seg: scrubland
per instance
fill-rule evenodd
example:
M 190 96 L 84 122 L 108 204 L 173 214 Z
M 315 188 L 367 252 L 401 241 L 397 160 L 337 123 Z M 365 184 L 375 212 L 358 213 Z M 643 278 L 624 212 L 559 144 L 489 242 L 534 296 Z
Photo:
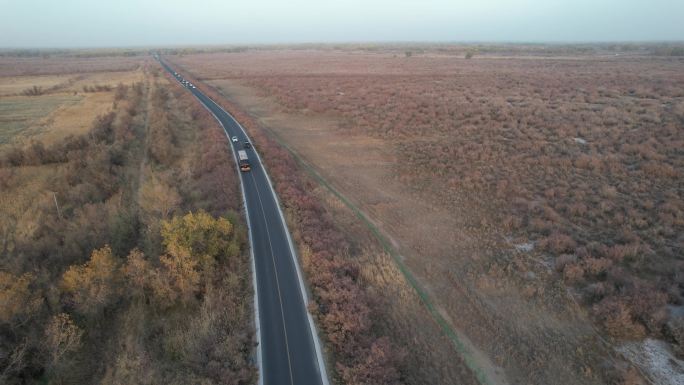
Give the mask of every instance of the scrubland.
M 520 383 L 637 383 L 650 376 L 648 367 L 634 366 L 614 349 L 624 343 L 653 337 L 667 342 L 676 356 L 682 357 L 682 258 L 684 219 L 684 60 L 642 53 L 580 55 L 476 54 L 470 59 L 436 50 L 402 55 L 394 51 L 278 50 L 188 55 L 171 60 L 214 87 L 238 108 L 252 115 L 256 125 L 271 131 L 371 218 L 386 235 L 453 328 L 469 338 L 504 373 L 505 381 Z M 366 290 L 380 302 L 389 301 L 389 293 L 374 291 L 370 276 L 365 278 Z M 397 346 L 411 347 L 410 333 L 403 330 L 393 335 Z M 385 330 L 397 332 L 397 320 L 389 320 Z M 416 369 L 399 365 L 405 379 Z M 329 211 L 335 212 L 335 204 L 319 196 Z M 334 217 L 341 228 L 357 226 Z M 453 356 L 435 359 L 444 366 Z M 384 302 L 387 306 L 399 308 L 407 304 Z M 358 260 L 361 272 L 368 261 Z
M 167 80 L 160 69 L 148 63 L 125 75 L 134 80 L 129 85 L 109 71 L 120 68 L 116 58 L 98 58 L 97 72 L 68 84 L 78 88 L 64 92 L 87 100 L 91 94 L 111 95 L 106 111 L 93 117 L 85 130 L 68 131 L 71 120 L 65 119 L 62 126 L 51 126 L 49 141 L 42 132 L 16 141 L 14 137 L 36 129 L 33 119 L 17 132 L 9 132 L 2 125 L 2 134 L 9 138 L 0 148 L 0 351 L 0 384 L 230 383 L 245 384 L 255 383 L 257 375 L 253 362 L 252 297 L 245 229 L 241 218 L 238 182 L 225 137 L 215 121 L 183 88 Z M 59 92 L 27 96 L 14 110 L 31 110 Z M 47 67 L 59 75 L 63 60 L 36 58 L 35 73 L 43 73 Z M 0 84 L 12 83 L 2 76 Z

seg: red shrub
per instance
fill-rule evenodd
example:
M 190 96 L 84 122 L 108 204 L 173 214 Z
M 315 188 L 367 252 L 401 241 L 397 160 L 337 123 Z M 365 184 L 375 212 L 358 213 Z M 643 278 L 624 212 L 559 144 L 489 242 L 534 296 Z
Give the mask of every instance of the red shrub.
M 593 306 L 594 313 L 602 324 L 608 333 L 614 337 L 630 339 L 641 339 L 645 334 L 645 329 L 642 325 L 635 321 L 632 313 L 627 305 L 614 297 L 604 299 L 604 300 Z
M 568 253 L 572 253 L 575 251 L 576 243 L 570 236 L 564 234 L 558 233 L 554 233 L 549 236 L 540 242 L 541 247 L 555 254 Z

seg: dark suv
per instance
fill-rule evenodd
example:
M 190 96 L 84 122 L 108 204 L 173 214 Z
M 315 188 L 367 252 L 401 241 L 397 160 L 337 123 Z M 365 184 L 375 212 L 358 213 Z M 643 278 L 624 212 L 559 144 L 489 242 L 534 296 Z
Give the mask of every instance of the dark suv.
M 247 149 L 251 148 L 251 143 L 247 141 L 246 140 L 243 144 L 243 146 L 246 150 Z

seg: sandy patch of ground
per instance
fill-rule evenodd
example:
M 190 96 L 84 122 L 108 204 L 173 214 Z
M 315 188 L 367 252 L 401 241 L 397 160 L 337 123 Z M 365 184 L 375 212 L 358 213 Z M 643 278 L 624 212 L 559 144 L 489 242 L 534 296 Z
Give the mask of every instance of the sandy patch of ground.
M 618 349 L 627 356 L 649 375 L 656 384 L 667 385 L 680 385 L 684 384 L 684 361 L 677 359 L 670 350 L 667 343 L 650 338 L 640 342 L 627 343 Z

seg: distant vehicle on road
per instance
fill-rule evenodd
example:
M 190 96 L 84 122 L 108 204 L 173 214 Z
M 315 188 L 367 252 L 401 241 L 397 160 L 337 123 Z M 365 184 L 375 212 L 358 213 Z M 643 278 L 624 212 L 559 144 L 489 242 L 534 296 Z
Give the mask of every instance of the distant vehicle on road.
M 238 152 L 239 166 L 241 171 L 244 172 L 250 171 L 251 169 L 248 157 L 246 151 L 242 150 L 239 150 Z
M 251 148 L 251 143 L 249 141 L 245 141 L 243 144 L 243 146 L 246 150 L 247 149 Z
M 238 141 L 238 140 L 237 136 L 234 136 L 231 138 L 232 142 L 237 143 Z

